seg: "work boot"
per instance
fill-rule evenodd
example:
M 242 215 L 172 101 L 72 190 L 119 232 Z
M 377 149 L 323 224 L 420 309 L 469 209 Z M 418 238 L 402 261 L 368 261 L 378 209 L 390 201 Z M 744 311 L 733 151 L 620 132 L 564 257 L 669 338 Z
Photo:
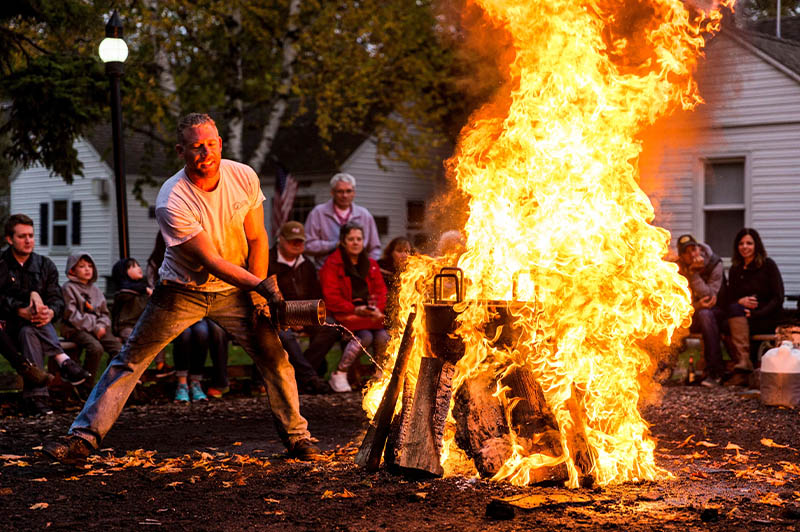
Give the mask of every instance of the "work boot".
M 21 357 L 18 363 L 14 365 L 14 368 L 21 377 L 29 384 L 35 387 L 47 386 L 54 378 L 54 376 Z
M 315 395 L 318 394 L 330 394 L 334 392 L 328 382 L 318 376 L 314 375 L 300 387 L 303 393 Z
M 290 457 L 305 461 L 310 461 L 318 459 L 322 456 L 320 449 L 316 447 L 312 441 L 308 438 L 304 438 L 295 442 L 289 446 L 288 453 Z
M 48 457 L 64 464 L 79 464 L 85 462 L 92 449 L 89 443 L 84 439 L 74 435 L 68 435 L 55 440 L 46 441 L 43 445 L 42 453 Z
M 730 341 L 733 352 L 731 354 L 736 361 L 734 368 L 734 372 L 752 372 L 753 366 L 750 357 L 750 344 L 749 325 L 746 317 L 734 317 L 728 319 L 730 331 Z

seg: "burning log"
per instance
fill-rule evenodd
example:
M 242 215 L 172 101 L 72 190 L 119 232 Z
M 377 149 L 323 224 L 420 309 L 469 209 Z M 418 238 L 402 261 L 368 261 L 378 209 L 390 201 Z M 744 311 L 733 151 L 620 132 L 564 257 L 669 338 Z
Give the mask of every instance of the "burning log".
M 422 357 L 417 383 L 411 404 L 404 404 L 404 412 L 394 450 L 394 465 L 405 473 L 440 476 L 445 472 L 440 464 L 441 434 L 437 434 L 434 424 L 437 411 L 449 409 L 450 393 L 439 389 L 443 387 L 450 388 L 452 375 L 448 378 L 446 373 L 442 379 L 445 361 L 431 357 Z M 411 394 L 404 393 L 404 401 Z M 438 404 L 446 400 L 446 404 Z
M 493 477 L 511 455 L 511 444 L 509 430 L 500 401 L 492 395 L 495 384 L 490 373 L 485 373 L 466 380 L 456 393 L 453 411 L 453 415 L 456 422 L 456 443 L 473 460 L 480 475 L 485 478 Z
M 389 432 L 399 393 L 404 382 L 413 339 L 412 334 L 413 323 L 417 313 L 413 310 L 408 316 L 390 381 L 383 396 L 381 403 L 373 421 L 370 425 L 355 460 L 358 465 L 373 471 L 379 467 L 380 461 Z

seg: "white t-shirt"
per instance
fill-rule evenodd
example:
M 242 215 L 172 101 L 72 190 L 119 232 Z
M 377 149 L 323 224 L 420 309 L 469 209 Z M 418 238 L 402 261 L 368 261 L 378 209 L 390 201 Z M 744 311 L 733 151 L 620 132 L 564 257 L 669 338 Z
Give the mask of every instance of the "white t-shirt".
M 176 247 L 204 231 L 208 234 L 217 251 L 223 259 L 237 266 L 247 267 L 248 247 L 243 223 L 246 216 L 251 210 L 259 208 L 265 199 L 260 187 L 260 182 L 254 170 L 248 166 L 234 161 L 223 159 L 220 164 L 220 181 L 213 191 L 204 191 L 194 185 L 182 169 L 163 184 L 156 199 L 156 217 L 167 248 L 159 273 L 160 279 L 180 283 L 206 291 L 221 291 L 233 288 L 229 284 L 215 277 L 193 262 Z

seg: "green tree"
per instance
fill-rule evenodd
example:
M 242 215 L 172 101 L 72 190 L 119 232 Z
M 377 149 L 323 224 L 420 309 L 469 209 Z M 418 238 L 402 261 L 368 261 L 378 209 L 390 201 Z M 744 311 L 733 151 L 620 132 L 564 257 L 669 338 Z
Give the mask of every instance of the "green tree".
M 739 0 L 736 5 L 736 9 L 741 11 L 744 18 L 750 20 L 757 20 L 767 18 L 774 18 L 777 14 L 777 0 Z M 781 0 L 781 16 L 795 16 L 800 15 L 800 0 Z
M 441 39 L 432 0 L 130 0 L 118 6 L 131 54 L 122 83 L 125 127 L 148 134 L 168 150 L 174 145 L 174 125 L 178 116 L 188 111 L 211 110 L 223 115 L 219 123 L 227 155 L 252 165 L 258 172 L 266 165 L 278 128 L 301 116 L 312 116 L 320 138 L 329 145 L 339 133 L 376 135 L 380 155 L 394 153 L 419 167 L 430 147 L 441 140 L 441 131 L 454 132 L 465 106 L 453 77 L 454 55 Z M 0 29 L 3 65 L 0 95 L 13 103 L 11 115 L 0 127 L 13 141 L 5 155 L 20 165 L 42 162 L 69 181 L 81 171 L 71 141 L 107 116 L 107 83 L 96 53 L 106 14 L 84 0 L 22 0 L 0 9 Z

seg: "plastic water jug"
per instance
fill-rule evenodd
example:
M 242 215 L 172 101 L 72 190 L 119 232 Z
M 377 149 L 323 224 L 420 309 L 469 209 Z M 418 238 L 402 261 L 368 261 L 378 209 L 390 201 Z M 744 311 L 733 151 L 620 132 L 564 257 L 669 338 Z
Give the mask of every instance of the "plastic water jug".
M 762 357 L 760 375 L 761 400 L 764 404 L 794 407 L 800 405 L 800 350 L 794 348 L 792 341 L 783 341 L 779 347 L 771 349 Z

